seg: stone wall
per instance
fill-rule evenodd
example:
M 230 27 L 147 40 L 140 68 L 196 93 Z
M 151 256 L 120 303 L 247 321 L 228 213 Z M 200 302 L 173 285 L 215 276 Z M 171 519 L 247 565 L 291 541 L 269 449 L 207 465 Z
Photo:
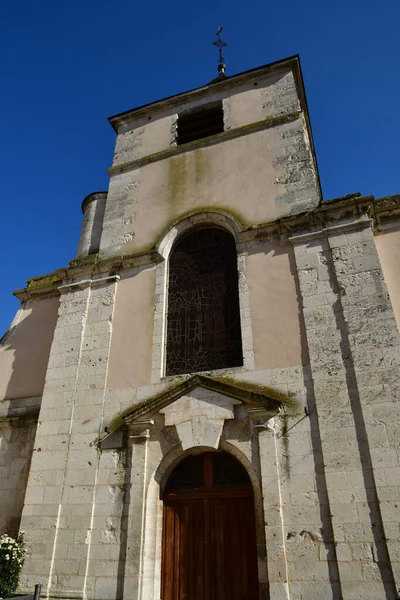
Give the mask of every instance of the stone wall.
M 399 580 L 398 537 L 399 506 L 397 502 L 399 489 L 395 483 L 399 470 L 398 446 L 394 430 L 398 424 L 400 338 L 373 238 L 370 220 L 362 220 L 336 225 L 313 233 L 293 237 L 300 282 L 310 359 L 315 405 L 310 406 L 318 430 L 321 458 L 332 522 L 333 544 L 327 547 L 328 556 L 336 556 L 343 597 L 395 598 Z
M 36 427 L 35 421 L 18 420 L 15 416 L 14 419 L 10 419 L 0 422 L 0 531 L 14 537 L 18 535 L 19 528 L 32 454 Z M 25 399 L 27 404 L 30 399 Z

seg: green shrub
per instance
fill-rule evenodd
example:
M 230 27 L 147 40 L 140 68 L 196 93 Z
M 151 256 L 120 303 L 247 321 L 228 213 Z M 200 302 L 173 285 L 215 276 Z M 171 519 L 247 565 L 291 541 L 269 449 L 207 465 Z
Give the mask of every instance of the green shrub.
M 3 534 L 0 538 L 0 599 L 9 597 L 14 593 L 18 585 L 20 573 L 23 565 L 26 551 L 25 549 L 24 534 L 22 531 L 16 539 L 10 537 L 6 534 Z

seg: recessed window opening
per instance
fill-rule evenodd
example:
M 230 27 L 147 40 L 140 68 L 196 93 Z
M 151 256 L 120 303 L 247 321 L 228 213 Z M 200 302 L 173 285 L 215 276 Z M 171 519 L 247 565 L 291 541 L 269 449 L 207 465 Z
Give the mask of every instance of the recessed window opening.
M 194 231 L 177 243 L 171 254 L 169 265 L 167 330 L 166 363 L 166 375 L 173 375 L 205 371 L 243 365 L 236 248 L 233 236 L 224 230 L 212 228 Z
M 223 132 L 224 130 L 223 111 L 222 100 L 190 111 L 179 114 L 178 119 L 177 140 L 177 144 L 180 145 Z

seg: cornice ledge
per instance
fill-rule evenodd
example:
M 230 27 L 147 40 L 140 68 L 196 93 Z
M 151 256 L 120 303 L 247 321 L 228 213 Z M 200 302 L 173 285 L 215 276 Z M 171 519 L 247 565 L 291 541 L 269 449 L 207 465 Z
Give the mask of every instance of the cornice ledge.
M 78 281 L 70 281 L 60 286 L 59 286 L 58 290 L 62 293 L 73 291 L 75 288 L 82 289 L 89 287 L 94 288 L 105 284 L 112 283 L 116 282 L 120 280 L 120 275 L 114 274 L 103 277 L 99 276 L 92 277 L 94 278 L 76 280 Z
M 85 261 L 86 256 L 82 259 L 74 259 L 67 267 L 59 269 L 50 274 L 37 277 L 28 280 L 28 284 L 26 288 L 14 292 L 14 295 L 21 301 L 47 297 L 56 296 L 70 288 L 83 288 L 89 285 L 102 285 L 104 280 L 119 276 L 119 272 L 125 270 L 149 264 L 157 263 L 163 260 L 161 256 L 156 250 L 152 250 L 126 255 L 115 255 L 107 257 L 100 257 L 96 254 L 96 258 L 89 261 Z M 101 277 L 101 275 L 106 275 L 106 277 Z
M 355 220 L 340 224 L 317 229 L 317 230 L 291 236 L 287 239 L 293 244 L 304 243 L 324 237 L 329 237 L 344 234 L 350 231 L 366 229 L 372 226 L 373 220 L 366 216 Z
M 280 237 L 297 243 L 301 236 L 306 236 L 310 239 L 332 235 L 334 231 L 347 230 L 374 225 L 380 231 L 400 222 L 400 195 L 389 196 L 377 200 L 372 196 L 363 197 L 359 194 L 353 194 L 337 199 L 323 202 L 313 210 L 282 218 L 266 223 L 251 226 L 238 232 L 238 243 Z M 56 270 L 52 273 L 29 279 L 26 288 L 15 291 L 14 295 L 21 301 L 58 296 L 62 287 L 79 278 L 91 281 L 102 273 L 112 277 L 125 270 L 149 264 L 156 264 L 164 260 L 156 248 L 152 248 L 144 251 L 125 255 L 104 256 L 96 254 L 71 260 L 67 267 Z
M 202 86 L 140 106 L 109 117 L 108 119 L 114 130 L 117 132 L 120 126 L 131 122 L 136 119 L 148 115 L 149 111 L 160 110 L 172 107 L 178 107 L 191 101 L 200 99 L 223 89 L 236 87 L 242 83 L 256 78 L 288 71 L 293 71 L 295 75 L 300 81 L 302 86 L 299 57 L 297 54 L 277 61 L 248 70 L 244 72 L 235 74 L 218 81 L 214 80 Z
M 263 120 L 229 130 L 179 146 L 175 146 L 153 154 L 118 165 L 113 166 L 108 169 L 109 176 L 121 173 L 125 171 L 139 168 L 148 164 L 156 162 L 185 153 L 189 151 L 221 143 L 245 135 L 297 120 L 303 115 L 303 111 L 299 110 L 286 114 L 267 118 Z
M 313 210 L 281 218 L 271 222 L 252 226 L 240 233 L 238 237 L 240 242 L 277 238 L 286 239 L 300 235 L 310 235 L 315 238 L 324 234 L 320 233 L 333 227 L 350 227 L 349 223 L 362 223 L 370 220 L 375 227 L 400 220 L 400 195 L 377 200 L 372 196 L 361 196 L 361 194 L 353 194 L 344 197 L 323 202 Z

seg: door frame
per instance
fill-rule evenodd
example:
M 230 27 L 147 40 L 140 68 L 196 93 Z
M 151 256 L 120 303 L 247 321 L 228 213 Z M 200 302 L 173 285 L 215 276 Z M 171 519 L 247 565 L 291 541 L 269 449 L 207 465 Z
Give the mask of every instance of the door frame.
M 224 449 L 219 450 L 204 448 L 199 452 L 188 451 L 184 453 L 172 464 L 163 477 L 163 485 L 160 491 L 164 488 L 164 493 L 160 494 L 163 505 L 162 539 L 161 562 L 161 577 L 160 596 L 164 597 L 164 588 L 166 577 L 167 549 L 169 545 L 167 539 L 167 515 L 168 507 L 172 508 L 174 515 L 177 506 L 181 504 L 204 501 L 208 504 L 207 500 L 218 500 L 241 499 L 249 501 L 249 507 L 253 511 L 252 520 L 254 517 L 254 544 L 252 552 L 255 561 L 250 568 L 257 582 L 256 586 L 260 588 L 259 564 L 260 566 L 258 537 L 259 531 L 255 501 L 254 487 L 250 478 L 248 470 L 244 468 L 243 464 L 232 452 L 228 452 Z M 168 483 L 172 474 L 186 458 L 195 455 L 204 457 L 202 479 L 203 487 L 182 489 L 178 488 L 168 490 Z M 247 475 L 248 484 L 239 475 L 242 485 L 237 484 L 213 487 L 213 454 L 226 454 L 232 462 L 238 462 Z M 207 509 L 205 505 L 205 523 L 207 531 Z M 168 550 L 173 551 L 177 539 Z M 207 583 L 207 568 L 205 568 L 205 579 Z M 210 530 L 205 536 L 205 542 L 208 538 Z M 179 573 L 179 567 L 175 572 Z
M 138 488 L 135 496 L 140 502 L 140 508 L 135 508 L 131 503 L 130 510 L 128 539 L 140 540 L 136 551 L 133 545 L 128 549 L 127 560 L 127 568 L 134 574 L 126 579 L 124 586 L 124 596 L 144 600 L 148 598 L 161 599 L 161 566 L 163 515 L 163 496 L 169 476 L 177 464 L 188 455 L 196 452 L 200 453 L 216 449 L 205 446 L 191 448 L 185 451 L 178 444 L 163 453 L 159 446 L 148 467 L 135 472 L 134 480 L 143 487 L 141 492 Z M 251 458 L 254 454 L 245 446 L 243 450 L 230 441 L 220 440 L 218 449 L 226 452 L 236 458 L 242 465 L 248 474 L 253 488 L 256 529 L 259 599 L 265 600 L 269 598 L 269 591 L 264 514 L 264 505 L 258 461 L 253 465 Z M 132 445 L 133 454 L 130 466 L 141 464 L 145 467 L 146 462 L 147 448 L 152 445 L 149 439 L 142 443 L 137 443 L 134 437 Z M 129 566 L 134 559 L 138 567 Z

